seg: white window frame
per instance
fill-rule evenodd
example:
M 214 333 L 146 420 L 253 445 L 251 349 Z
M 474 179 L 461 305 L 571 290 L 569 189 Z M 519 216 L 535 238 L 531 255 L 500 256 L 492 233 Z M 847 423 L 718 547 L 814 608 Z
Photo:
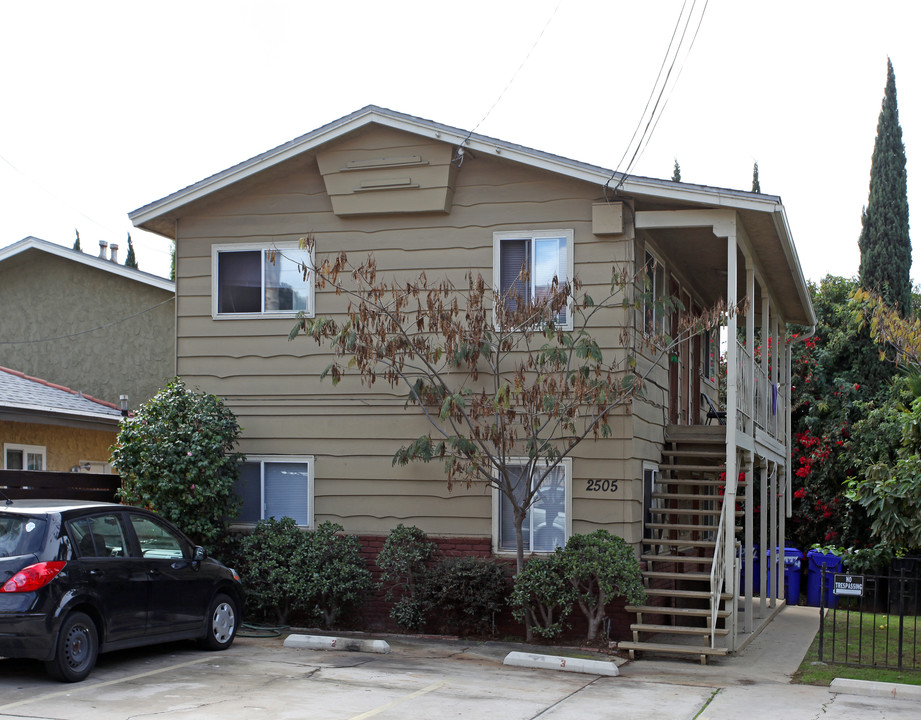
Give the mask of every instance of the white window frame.
M 246 459 L 243 464 L 252 464 L 259 463 L 260 467 L 259 475 L 260 489 L 260 519 L 266 519 L 265 486 L 265 464 L 298 463 L 307 465 L 307 525 L 299 523 L 298 527 L 315 528 L 314 488 L 315 484 L 315 457 L 311 455 L 305 456 L 247 455 Z M 239 524 L 248 525 L 255 524 L 248 520 L 239 520 Z
M 501 491 L 496 486 L 492 486 L 492 542 L 494 555 L 510 556 L 516 553 L 515 549 L 501 549 L 500 544 L 501 505 L 505 498 Z M 572 458 L 564 458 L 559 462 L 564 471 L 564 481 L 565 533 L 564 544 L 572 537 L 572 508 L 573 504 L 572 491 L 572 475 L 573 465 Z M 533 542 L 529 542 L 530 547 L 523 548 L 526 554 L 549 554 L 554 550 L 532 550 Z M 523 458 L 509 458 L 508 464 L 525 465 L 529 459 Z M 533 526 L 533 517 L 530 507 L 525 522 Z M 533 540 L 535 534 L 532 527 L 528 537 Z M 544 469 L 546 466 L 539 462 L 538 469 Z
M 8 451 L 21 451 L 23 454 L 23 470 L 27 470 L 27 462 L 29 454 L 40 455 L 41 457 L 42 466 L 39 471 L 47 471 L 47 452 L 45 446 L 41 446 L 27 445 L 15 443 L 4 443 L 3 448 L 3 468 L 8 470 L 7 463 L 7 455 Z
M 716 326 L 702 333 L 701 338 L 701 344 L 703 357 L 701 359 L 701 374 L 703 381 L 713 387 L 718 387 L 719 371 L 721 357 L 720 342 L 720 327 Z
M 500 249 L 503 241 L 512 240 L 530 240 L 529 265 L 532 269 L 535 263 L 536 241 L 542 239 L 563 239 L 566 243 L 566 278 L 560 278 L 561 282 L 571 282 L 574 276 L 574 231 L 570 229 L 552 229 L 544 230 L 499 231 L 493 232 L 493 285 L 495 297 L 499 299 L 501 292 L 501 256 Z M 571 331 L 573 326 L 572 299 L 570 297 L 566 312 L 566 323 L 560 324 L 561 329 Z M 536 282 L 537 278 L 536 273 L 530 272 L 530 291 L 532 298 L 535 293 Z
M 212 264 L 211 273 L 212 295 L 212 318 L 216 320 L 271 318 L 291 318 L 298 314 L 299 310 L 265 311 L 265 273 L 266 251 L 276 250 L 283 255 L 287 251 L 302 251 L 297 242 L 283 242 L 271 243 L 216 244 L 212 246 Z M 263 309 L 259 312 L 219 312 L 219 258 L 222 252 L 245 252 L 247 251 L 261 251 L 261 266 L 260 271 L 261 283 L 260 302 Z M 315 313 L 315 284 L 313 275 L 314 259 L 311 251 L 309 261 L 311 270 L 307 278 L 307 308 L 303 314 L 308 317 L 313 317 Z
M 667 273 L 665 263 L 647 247 L 644 251 L 644 260 L 642 268 L 643 289 L 642 324 L 644 334 L 648 336 L 659 335 L 664 335 L 666 331 L 666 320 L 668 313 L 663 306 L 664 300 L 667 296 L 666 288 L 668 281 L 669 273 Z M 650 312 L 652 316 L 652 327 L 650 333 L 650 325 L 646 318 Z M 650 278 L 649 287 L 647 287 L 647 278 Z M 660 307 L 656 307 L 657 302 Z

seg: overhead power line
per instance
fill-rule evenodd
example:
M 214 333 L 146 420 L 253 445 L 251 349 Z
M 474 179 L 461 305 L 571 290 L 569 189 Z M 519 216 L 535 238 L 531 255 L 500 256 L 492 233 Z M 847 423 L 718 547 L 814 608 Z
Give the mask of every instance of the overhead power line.
M 649 142 L 654 132 L 682 72 L 685 63 L 695 42 L 710 0 L 705 0 L 698 16 L 697 24 L 689 43 L 685 44 L 691 22 L 697 8 L 698 0 L 691 0 L 690 9 L 686 0 L 682 7 L 650 94 L 633 134 L 612 174 L 604 186 L 606 190 L 617 175 L 621 172 L 621 177 L 614 189 L 616 193 L 632 172 Z M 627 165 L 621 169 L 628 155 L 631 155 Z M 681 64 L 675 69 L 680 56 Z

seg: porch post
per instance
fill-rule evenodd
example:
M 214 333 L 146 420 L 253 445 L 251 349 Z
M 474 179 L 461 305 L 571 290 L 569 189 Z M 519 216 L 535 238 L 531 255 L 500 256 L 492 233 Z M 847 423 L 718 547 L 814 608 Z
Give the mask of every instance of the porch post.
M 768 549 L 770 556 L 771 575 L 770 580 L 770 607 L 775 608 L 779 595 L 778 588 L 782 585 L 779 581 L 778 544 L 778 468 L 776 464 L 771 477 L 769 493 L 770 497 L 771 515 L 770 538 Z
M 736 503 L 738 472 L 737 450 L 738 412 L 738 356 L 737 237 L 734 223 L 727 233 L 727 285 L 726 289 L 727 315 L 727 395 L 726 418 L 726 478 L 724 500 L 725 513 L 724 540 L 725 574 L 727 589 L 737 597 L 739 588 L 736 581 L 735 564 L 735 522 L 734 511 Z M 734 650 L 736 641 L 734 629 L 737 625 L 737 618 L 733 617 L 730 622 L 733 628 L 728 637 L 728 647 L 730 651 Z
M 767 585 L 767 564 L 765 554 L 768 547 L 768 523 L 770 515 L 770 509 L 768 501 L 769 462 L 764 464 L 759 468 L 760 482 L 760 498 L 761 510 L 759 542 L 760 546 L 761 560 L 759 564 L 760 588 L 759 617 L 762 617 L 766 606 L 766 598 L 770 595 Z
M 760 366 L 762 374 L 766 381 L 770 379 L 770 352 L 773 352 L 768 346 L 770 344 L 767 339 L 771 337 L 771 305 L 770 298 L 765 288 L 762 288 L 762 294 L 761 298 L 762 306 L 762 325 L 761 329 L 762 351 L 760 362 Z M 764 394 L 761 402 L 766 402 Z M 765 414 L 765 422 L 769 418 Z

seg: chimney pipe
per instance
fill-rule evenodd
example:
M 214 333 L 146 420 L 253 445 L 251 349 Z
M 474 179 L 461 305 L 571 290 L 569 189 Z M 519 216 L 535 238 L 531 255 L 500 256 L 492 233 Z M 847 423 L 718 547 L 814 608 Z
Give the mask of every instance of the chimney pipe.
M 107 242 L 103 240 L 99 240 L 99 258 L 106 259 L 106 254 Z
M 110 258 L 111 262 L 116 263 L 118 262 L 117 253 L 119 248 L 118 244 L 113 242 L 109 247 L 110 247 L 111 254 Z

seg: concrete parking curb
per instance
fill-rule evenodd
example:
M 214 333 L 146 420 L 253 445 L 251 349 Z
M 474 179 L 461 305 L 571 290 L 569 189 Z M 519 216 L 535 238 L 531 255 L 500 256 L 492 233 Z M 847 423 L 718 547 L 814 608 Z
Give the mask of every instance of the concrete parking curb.
M 875 697 L 887 697 L 912 700 L 921 700 L 921 686 L 895 683 L 839 678 L 835 678 L 830 685 L 830 690 L 834 692 L 861 695 Z
M 607 661 L 537 654 L 514 651 L 509 653 L 503 661 L 503 665 L 542 669 L 547 669 L 610 676 L 619 676 L 619 670 L 614 663 Z
M 391 652 L 390 645 L 384 640 L 367 640 L 350 638 L 291 634 L 283 642 L 285 648 L 320 650 L 340 650 L 344 651 L 386 654 Z

